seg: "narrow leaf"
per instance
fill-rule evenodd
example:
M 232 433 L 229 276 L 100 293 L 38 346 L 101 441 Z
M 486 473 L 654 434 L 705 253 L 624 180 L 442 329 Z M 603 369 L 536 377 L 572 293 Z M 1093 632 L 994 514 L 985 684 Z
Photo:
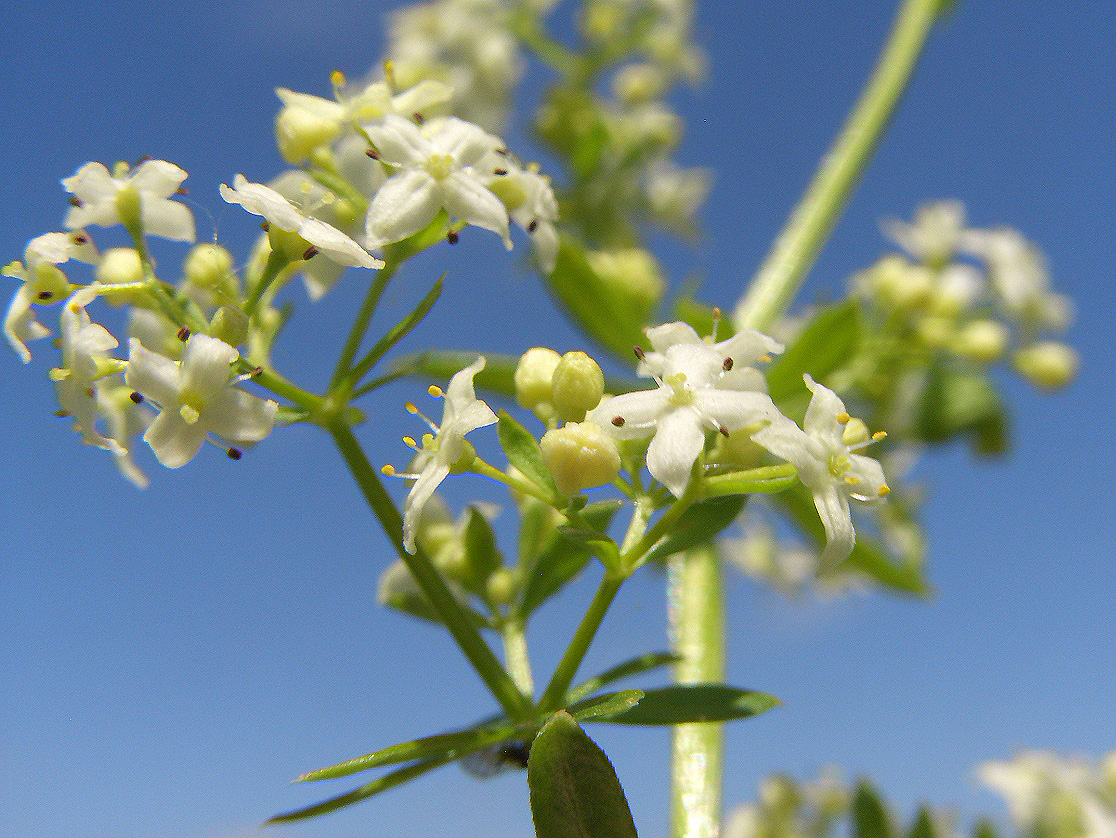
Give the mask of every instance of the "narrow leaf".
M 968 438 L 974 455 L 985 457 L 999 457 L 1006 454 L 1008 445 L 1007 417 L 999 398 L 990 382 L 982 372 L 940 361 L 932 366 L 927 377 L 922 396 L 917 429 L 922 439 L 933 444 L 945 443 L 959 436 Z
M 750 718 L 766 712 L 778 706 L 778 701 L 772 696 L 717 684 L 673 686 L 647 692 L 637 705 L 612 716 L 595 715 L 586 722 L 644 726 L 655 726 L 702 722 L 724 722 Z
M 852 807 L 852 819 L 853 825 L 852 838 L 892 838 L 892 831 L 887 814 L 875 792 L 867 784 L 862 782 L 858 787 L 855 794 Z
M 636 832 L 623 792 L 611 764 L 605 755 L 582 731 L 568 713 L 558 712 L 546 723 L 532 745 L 528 762 L 528 781 L 532 816 L 538 838 L 635 838 Z
M 645 694 L 642 690 L 630 690 L 621 692 L 595 696 L 578 702 L 569 706 L 567 710 L 577 721 L 582 722 L 590 721 L 598 717 L 606 717 L 611 718 L 629 710 L 638 704 Z
M 486 580 L 504 564 L 497 549 L 495 539 L 489 524 L 483 515 L 474 507 L 469 507 L 468 518 L 464 534 L 464 548 L 470 583 L 468 587 L 476 593 L 483 594 Z
M 529 480 L 553 495 L 558 496 L 552 479 L 543 462 L 538 444 L 526 430 L 501 410 L 497 426 L 497 437 L 501 448 L 509 464 L 513 466 Z
M 644 674 L 678 662 L 681 658 L 673 653 L 659 652 L 645 655 L 626 661 L 594 677 L 570 691 L 567 696 L 567 704 L 572 704 L 592 694 L 605 686 L 619 680 Z
M 919 809 L 915 820 L 907 834 L 907 838 L 936 838 L 936 832 L 928 809 L 924 806 Z
M 706 499 L 692 505 L 681 515 L 673 532 L 667 539 L 648 554 L 647 561 L 660 561 L 669 556 L 699 544 L 706 543 L 726 528 L 737 518 L 747 499 L 744 495 L 727 495 Z
M 782 408 L 784 402 L 805 396 L 803 375 L 808 374 L 820 381 L 854 356 L 862 337 L 859 311 L 855 302 L 851 301 L 820 309 L 798 338 L 769 368 L 766 375 L 769 393 L 773 401 Z
M 444 274 L 430 290 L 409 317 L 388 332 L 353 369 L 354 375 L 354 381 L 360 381 L 384 356 L 416 327 L 427 315 L 439 298 L 443 288 Z

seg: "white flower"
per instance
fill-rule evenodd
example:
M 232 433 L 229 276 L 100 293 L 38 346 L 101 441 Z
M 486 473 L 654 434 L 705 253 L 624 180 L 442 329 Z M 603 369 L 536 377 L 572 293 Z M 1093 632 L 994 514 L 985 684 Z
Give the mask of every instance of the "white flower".
M 850 419 L 840 398 L 806 374 L 804 379 L 812 397 L 803 421 L 803 430 L 787 419 L 777 421 L 753 435 L 754 442 L 793 465 L 800 480 L 811 492 L 825 531 L 827 543 L 821 559 L 821 568 L 826 569 L 847 558 L 855 543 L 855 532 L 852 525 L 849 498 L 865 503 L 878 501 L 889 493 L 881 466 L 876 460 L 852 452 L 873 439 L 868 437 L 847 443 L 847 428 L 863 427 L 862 423 L 850 426 Z
M 212 434 L 230 446 L 242 446 L 261 441 L 272 431 L 278 405 L 272 400 L 264 401 L 235 388 L 230 381 L 230 365 L 240 357 L 237 350 L 221 341 L 205 335 L 193 335 L 188 339 L 180 361 L 176 362 L 148 350 L 134 337 L 130 342 L 130 360 L 125 380 L 129 387 L 160 407 L 159 414 L 142 437 L 151 447 L 160 463 L 169 468 L 178 468 L 189 462 L 199 451 L 208 434 Z
M 882 222 L 881 228 L 885 236 L 915 258 L 932 266 L 941 266 L 948 262 L 966 241 L 968 235 L 964 229 L 965 213 L 963 205 L 959 202 L 952 201 L 926 205 L 918 208 L 913 224 L 894 220 Z
M 440 483 L 447 477 L 452 469 L 473 456 L 472 448 L 463 438 L 467 432 L 496 423 L 497 417 L 489 407 L 475 396 L 473 378 L 485 365 L 485 357 L 479 357 L 474 363 L 455 374 L 448 383 L 441 426 L 425 420 L 434 433 L 423 435 L 420 446 L 409 439 L 403 440 L 417 452 L 408 474 L 402 476 L 415 479 L 404 505 L 403 535 L 405 549 L 412 554 L 416 552 L 415 539 L 423 509 Z M 438 387 L 430 387 L 430 394 L 435 397 L 443 395 Z M 421 416 L 413 406 L 408 405 L 408 412 Z M 394 474 L 390 467 L 386 467 L 385 474 Z
M 508 227 L 508 214 L 503 204 L 488 188 L 484 178 L 489 174 L 474 167 L 501 146 L 503 142 L 473 124 L 454 118 L 432 120 L 420 128 L 408 120 L 389 114 L 381 125 L 368 126 L 367 132 L 383 162 L 396 170 L 377 192 L 369 207 L 366 222 L 366 245 L 373 250 L 423 230 L 443 208 L 451 217 L 500 235 L 507 249 L 511 249 Z
M 193 217 L 184 205 L 167 199 L 177 193 L 188 173 L 167 161 L 151 160 L 143 163 L 132 172 L 119 163 L 115 178 L 102 163 L 86 163 L 73 175 L 62 180 L 63 187 L 74 196 L 77 203 L 67 214 L 65 224 L 69 230 L 91 225 L 107 227 L 120 223 L 125 226 L 134 223 L 142 224 L 143 233 L 177 241 L 192 242 L 196 239 Z
M 51 332 L 36 321 L 31 305 L 51 305 L 70 293 L 72 287 L 57 266 L 71 259 L 91 264 L 99 259 L 96 249 L 82 229 L 69 233 L 48 233 L 32 239 L 25 248 L 24 263 L 13 262 L 2 270 L 4 276 L 20 280 L 23 284 L 13 297 L 5 317 L 4 333 L 12 347 L 26 364 L 32 359 L 25 342 L 48 337 Z
M 133 390 L 120 382 L 121 376 L 115 376 L 116 383 L 104 384 L 98 387 L 96 393 L 97 405 L 108 426 L 108 438 L 114 445 L 112 451 L 116 465 L 122 476 L 141 489 L 147 488 L 149 482 L 132 460 L 130 446 L 133 438 L 144 433 L 154 419 L 154 415 L 142 404 L 136 404 L 132 397 Z
M 559 243 L 557 232 L 554 225 L 558 218 L 558 205 L 548 178 L 538 173 L 536 166 L 521 167 L 505 154 L 493 153 L 481 165 L 487 165 L 492 174 L 487 183 L 489 189 L 495 193 L 503 203 L 511 219 L 531 237 L 537 261 L 543 272 L 549 275 L 554 269 Z
M 367 252 L 355 241 L 334 227 L 305 213 L 273 189 L 264 185 L 249 182 L 240 174 L 234 176 L 234 189 L 222 183 L 219 191 L 226 202 L 240 205 L 249 212 L 262 217 L 272 226 L 280 230 L 294 233 L 319 252 L 338 264 L 350 267 L 383 268 L 384 263 Z
M 972 233 L 969 238 L 969 251 L 985 262 L 994 292 L 1012 317 L 1045 330 L 1061 331 L 1067 328 L 1072 318 L 1072 304 L 1066 297 L 1049 291 L 1049 276 L 1042 254 L 1016 231 L 1008 229 Z
M 752 363 L 757 354 L 742 349 L 769 341 L 757 333 L 744 332 L 730 340 L 714 346 L 706 345 L 687 324 L 671 323 L 647 331 L 655 351 L 644 355 L 640 374 L 653 374 L 659 382 L 658 389 L 630 393 L 605 400 L 590 417 L 616 439 L 636 439 L 654 435 L 646 456 L 648 472 L 678 498 L 685 490 L 694 464 L 703 449 L 707 429 L 726 434 L 781 417 L 773 403 L 757 384 L 762 384 L 762 376 L 737 364 L 734 351 Z

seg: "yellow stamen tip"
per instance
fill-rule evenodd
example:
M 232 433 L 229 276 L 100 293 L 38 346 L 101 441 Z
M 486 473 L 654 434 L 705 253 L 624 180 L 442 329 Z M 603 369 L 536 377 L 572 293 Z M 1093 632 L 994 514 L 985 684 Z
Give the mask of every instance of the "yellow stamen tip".
M 405 406 L 405 411 L 412 415 L 417 415 L 418 411 L 415 405 L 408 402 Z
M 887 486 L 883 486 L 878 489 L 877 493 L 880 498 L 885 498 L 890 495 L 890 490 Z
M 338 71 L 334 71 L 330 77 L 330 84 L 335 90 L 339 90 L 346 85 L 346 80 L 343 74 Z
M 390 478 L 396 476 L 396 473 L 394 467 L 390 465 L 384 465 L 381 469 L 381 474 L 385 477 Z
M 851 486 L 849 487 L 855 486 L 860 482 L 856 477 L 850 476 L 846 476 L 844 479 L 847 485 Z
M 412 449 L 417 449 L 417 444 L 413 438 L 407 437 L 403 437 L 402 441 L 404 445 Z
M 875 442 L 881 441 L 882 439 L 886 438 L 887 434 L 885 431 L 878 431 L 872 435 L 872 440 Z
M 444 394 L 440 387 L 435 385 L 431 385 L 428 389 L 428 394 L 433 398 L 443 398 Z
M 841 414 L 837 415 L 836 420 L 840 425 L 844 426 L 850 421 L 851 417 L 846 413 Z

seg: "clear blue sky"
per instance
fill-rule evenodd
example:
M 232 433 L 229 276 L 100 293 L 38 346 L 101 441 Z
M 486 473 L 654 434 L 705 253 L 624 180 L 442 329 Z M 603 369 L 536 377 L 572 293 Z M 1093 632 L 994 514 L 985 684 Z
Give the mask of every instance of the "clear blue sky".
M 907 814 L 920 799 L 953 808 L 964 818 L 1001 807 L 971 779 L 973 765 L 1029 746 L 1094 756 L 1116 749 L 1116 690 L 1112 408 L 1116 245 L 1114 23 L 1111 4 L 960 0 L 956 16 L 935 34 L 894 125 L 804 292 L 803 300 L 839 295 L 847 275 L 873 262 L 884 247 L 876 223 L 935 199 L 963 199 L 976 226 L 1013 225 L 1045 249 L 1058 290 L 1077 299 L 1079 316 L 1068 338 L 1084 358 L 1078 381 L 1057 398 L 1038 398 L 1008 376 L 1001 377 L 1013 415 L 1014 452 L 1008 462 L 975 466 L 961 449 L 933 452 L 918 472 L 931 489 L 926 514 L 935 599 L 927 606 L 874 597 L 823 607 L 790 607 L 739 579 L 730 582 L 731 682 L 776 694 L 784 705 L 770 716 L 729 729 L 725 802 L 750 801 L 759 778 L 777 770 L 809 778 L 827 764 L 866 774 Z M 207 838 L 253 835 L 263 817 L 314 800 L 321 790 L 287 787 L 298 773 L 488 715 L 492 704 L 444 636 L 376 608 L 373 590 L 388 557 L 326 440 L 304 428 L 279 432 L 237 464 L 208 449 L 189 468 L 169 473 L 142 456 L 153 486 L 142 494 L 117 477 L 109 457 L 81 446 L 54 413 L 49 351 L 41 344 L 30 367 L 0 356 L 0 574 L 0 834 L 16 836 L 139 836 Z M 7 8 L 0 32 L 0 262 L 21 258 L 25 240 L 59 227 L 66 205 L 58 180 L 86 161 L 160 157 L 182 165 L 202 239 L 213 233 L 205 208 L 219 220 L 222 241 L 244 242 L 252 225 L 220 202 L 216 187 L 238 173 L 263 181 L 281 167 L 270 143 L 276 85 L 325 95 L 330 70 L 359 76 L 381 55 L 383 2 L 69 3 L 46 0 Z M 890 3 L 743 3 L 721 0 L 701 6 L 697 32 L 711 54 L 711 75 L 704 91 L 677 100 L 690 125 L 681 160 L 719 170 L 700 252 L 672 250 L 671 280 L 701 275 L 706 301 L 729 305 L 764 253 L 846 113 L 873 61 L 891 17 Z M 495 243 L 473 235 L 451 254 L 417 267 L 389 294 L 387 314 L 398 317 L 440 271 L 449 270 L 446 295 L 418 339 L 458 348 L 513 352 L 537 344 L 581 348 L 566 326 L 549 324 L 546 296 Z M 325 821 L 277 832 L 290 836 L 527 836 L 530 822 L 522 774 L 481 783 L 452 767 Z M 592 732 L 614 760 L 643 836 L 665 834 L 667 734 L 595 728 Z M 661 583 L 646 575 L 624 590 L 585 666 L 587 672 L 665 645 Z M 302 301 L 279 362 L 298 381 L 319 386 L 360 282 L 352 278 L 315 308 Z M 404 463 L 400 432 L 415 429 L 401 408 L 420 388 L 402 385 L 388 394 L 361 435 L 374 462 Z M 546 611 L 530 637 L 541 671 L 551 666 L 596 581 L 591 577 Z

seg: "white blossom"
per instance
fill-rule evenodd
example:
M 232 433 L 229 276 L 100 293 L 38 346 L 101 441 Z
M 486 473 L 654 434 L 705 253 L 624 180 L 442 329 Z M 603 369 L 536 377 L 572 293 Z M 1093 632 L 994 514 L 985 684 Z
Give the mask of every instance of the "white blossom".
M 846 433 L 851 421 L 842 401 L 835 393 L 806 375 L 804 379 L 812 395 L 801 429 L 793 422 L 783 419 L 773 422 L 752 436 L 756 443 L 794 466 L 802 483 L 812 492 L 815 505 L 824 527 L 827 543 L 821 559 L 821 569 L 829 568 L 848 557 L 855 543 L 849 499 L 865 502 L 877 502 L 889 493 L 881 466 L 876 460 L 853 452 L 869 442 L 871 438 L 846 441 L 846 437 L 858 435 Z
M 263 401 L 232 386 L 230 365 L 240 357 L 237 350 L 221 341 L 205 335 L 193 335 L 187 341 L 180 361 L 176 362 L 147 349 L 134 337 L 130 342 L 130 359 L 125 379 L 128 386 L 159 407 L 159 413 L 142 437 L 153 450 L 159 462 L 167 468 L 179 468 L 192 460 L 210 433 L 229 446 L 245 446 L 261 441 L 272 431 L 278 405 L 272 400 Z
M 418 232 L 430 224 L 443 208 L 452 218 L 500 234 L 507 249 L 511 249 L 508 227 L 508 213 L 499 199 L 488 187 L 486 180 L 489 173 L 475 168 L 484 158 L 503 146 L 501 140 L 472 124 L 456 118 L 433 120 L 420 127 L 405 119 L 388 115 L 382 124 L 368 127 L 367 132 L 382 162 L 396 170 L 377 192 L 369 207 L 365 227 L 367 247 L 377 249 Z
M 436 425 L 426 420 L 433 434 L 423 435 L 420 445 L 409 439 L 404 440 L 417 452 L 407 475 L 401 475 L 414 480 L 404 505 L 403 535 L 405 549 L 412 554 L 416 551 L 415 539 L 423 509 L 430 500 L 439 484 L 449 475 L 452 469 L 473 456 L 471 446 L 463 439 L 467 432 L 496 423 L 497 417 L 489 407 L 475 396 L 473 378 L 485 365 L 485 357 L 479 357 L 474 363 L 461 370 L 451 378 L 444 396 L 445 401 L 441 425 Z M 432 387 L 430 391 L 433 396 L 443 395 L 438 388 Z M 409 405 L 408 411 L 421 416 L 415 408 Z M 388 466 L 384 473 L 395 474 Z
M 1008 229 L 975 232 L 968 237 L 968 251 L 983 260 L 987 268 L 993 291 L 1011 316 L 1043 330 L 1061 331 L 1067 328 L 1072 318 L 1072 305 L 1066 297 L 1049 291 L 1049 276 L 1043 255 L 1016 231 Z
M 367 252 L 355 241 L 334 227 L 319 219 L 310 216 L 272 188 L 259 184 L 249 182 L 240 174 L 234 176 L 234 187 L 230 189 L 226 184 L 220 184 L 220 193 L 226 202 L 241 205 L 246 211 L 264 218 L 272 226 L 280 230 L 294 233 L 319 252 L 336 263 L 349 267 L 382 268 L 384 263 Z
M 762 376 L 743 367 L 756 359 L 755 346 L 776 345 L 757 333 L 742 332 L 734 338 L 713 346 L 706 345 L 687 324 L 671 323 L 647 331 L 655 351 L 644 356 L 640 373 L 654 375 L 660 386 L 656 389 L 625 394 L 605 400 L 590 417 L 615 438 L 623 440 L 652 437 L 646 459 L 648 472 L 677 497 L 681 496 L 689 481 L 693 465 L 704 448 L 706 431 L 711 430 L 726 434 L 776 420 L 780 414 L 762 388 Z M 747 360 L 738 365 L 734 353 Z
M 481 168 L 487 167 L 493 175 L 486 184 L 501 200 L 511 219 L 531 237 L 536 259 L 542 271 L 548 275 L 554 269 L 559 243 L 557 231 L 554 225 L 558 218 L 558 205 L 548 178 L 537 171 L 537 166 L 521 167 L 507 155 L 494 152 L 481 164 Z
M 65 224 L 69 230 L 92 225 L 103 227 L 140 222 L 144 233 L 175 241 L 192 242 L 196 239 L 193 217 L 185 205 L 168 199 L 177 193 L 188 173 L 174 164 L 159 160 L 148 160 L 132 171 L 119 163 L 114 177 L 102 163 L 86 163 L 75 174 L 62 180 L 63 187 L 74 196 L 76 203 L 66 216 Z M 138 205 L 138 218 L 132 217 Z
M 913 223 L 891 220 L 883 222 L 880 227 L 886 237 L 916 259 L 935 267 L 944 266 L 967 241 L 968 234 L 965 230 L 965 211 L 961 202 L 947 201 L 918 207 Z

